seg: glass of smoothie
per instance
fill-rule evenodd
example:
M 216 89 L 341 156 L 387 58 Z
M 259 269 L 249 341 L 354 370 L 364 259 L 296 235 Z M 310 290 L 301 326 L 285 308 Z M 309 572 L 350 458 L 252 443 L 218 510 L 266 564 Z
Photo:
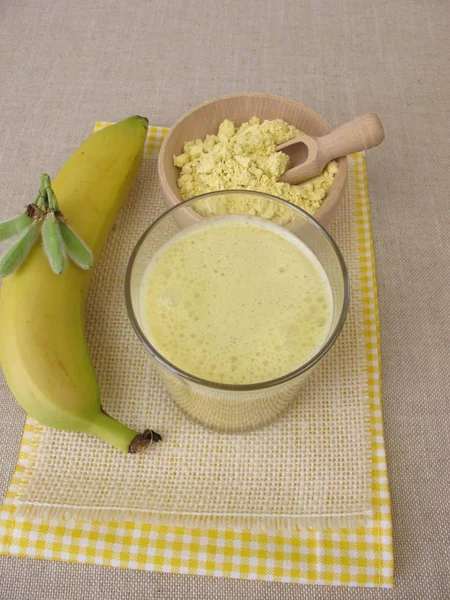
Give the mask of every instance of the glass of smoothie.
M 140 239 L 131 256 L 126 275 L 126 305 L 133 327 L 152 357 L 173 399 L 184 412 L 204 425 L 225 432 L 247 431 L 264 425 L 276 419 L 297 397 L 301 385 L 334 344 L 345 322 L 349 301 L 349 281 L 346 266 L 337 245 L 321 225 L 305 212 L 284 200 L 257 192 L 239 190 L 206 194 L 181 203 L 166 212 L 150 226 Z M 201 217 L 194 209 L 200 204 L 205 216 Z M 257 204 L 259 216 L 249 215 Z

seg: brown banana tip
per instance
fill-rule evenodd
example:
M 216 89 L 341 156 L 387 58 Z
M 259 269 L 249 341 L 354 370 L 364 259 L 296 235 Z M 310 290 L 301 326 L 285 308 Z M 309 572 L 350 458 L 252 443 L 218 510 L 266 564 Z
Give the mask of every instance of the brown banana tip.
M 145 450 L 149 446 L 162 440 L 162 436 L 156 432 L 152 430 L 146 429 L 142 434 L 138 434 L 132 441 L 129 448 L 129 453 L 134 454 L 139 453 Z

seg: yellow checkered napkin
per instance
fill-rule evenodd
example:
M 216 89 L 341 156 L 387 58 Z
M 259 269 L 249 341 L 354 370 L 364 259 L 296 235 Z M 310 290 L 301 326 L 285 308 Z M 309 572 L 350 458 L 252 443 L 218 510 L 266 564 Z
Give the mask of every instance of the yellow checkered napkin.
M 19 462 L 4 504 L 0 509 L 0 553 L 4 554 L 148 570 L 303 583 L 391 587 L 393 566 L 389 496 L 381 416 L 379 334 L 376 286 L 364 155 L 350 156 L 350 194 L 346 201 L 352 203 L 359 246 L 360 272 L 368 379 L 367 383 L 370 412 L 372 441 L 372 514 L 363 527 L 352 529 L 317 530 L 302 528 L 294 533 L 282 532 L 268 533 L 256 528 L 240 531 L 230 523 L 228 528 L 157 525 L 126 518 L 119 510 L 114 521 L 109 514 L 101 520 L 100 511 L 88 520 L 63 519 L 60 512 L 48 513 L 55 516 L 42 517 L 44 507 L 42 501 L 35 517 L 19 514 L 17 503 L 24 503 L 23 490 L 31 490 L 31 506 L 33 489 L 42 484 L 36 481 L 40 467 L 35 462 L 36 450 L 52 440 L 47 431 L 29 418 L 26 424 Z M 147 156 L 155 157 L 166 129 L 150 127 L 147 142 Z M 137 235 L 145 224 L 136 222 Z M 339 225 L 333 231 L 339 244 Z M 114 335 L 110 338 L 113 345 L 117 342 Z M 125 396 L 125 390 L 119 390 L 119 395 Z

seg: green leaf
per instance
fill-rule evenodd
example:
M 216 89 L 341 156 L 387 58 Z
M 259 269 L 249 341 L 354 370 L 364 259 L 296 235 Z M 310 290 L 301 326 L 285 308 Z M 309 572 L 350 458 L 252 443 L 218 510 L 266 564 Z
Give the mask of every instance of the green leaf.
M 59 223 L 53 212 L 49 211 L 46 216 L 42 228 L 42 237 L 44 250 L 54 274 L 61 274 L 66 266 L 66 254 L 63 240 L 60 228 Z
M 58 220 L 63 240 L 67 254 L 76 265 L 83 269 L 87 270 L 91 268 L 93 264 L 93 255 L 91 250 L 72 228 L 59 218 Z
M 11 219 L 4 221 L 0 221 L 0 242 L 20 233 L 31 223 L 31 219 L 25 214 L 21 214 Z
M 38 221 L 35 221 L 28 225 L 28 226 L 21 236 L 3 255 L 0 259 L 0 277 L 2 278 L 14 272 L 22 263 L 28 255 L 31 249 L 39 237 L 40 225 Z

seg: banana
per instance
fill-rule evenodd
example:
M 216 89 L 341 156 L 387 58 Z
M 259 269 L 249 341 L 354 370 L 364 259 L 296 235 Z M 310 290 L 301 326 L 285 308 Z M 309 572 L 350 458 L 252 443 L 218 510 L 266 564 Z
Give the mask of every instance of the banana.
M 113 419 L 102 410 L 97 380 L 89 355 L 84 332 L 84 312 L 92 271 L 79 269 L 71 260 L 59 276 L 51 271 L 42 244 L 37 244 L 32 249 L 27 259 L 19 269 L 4 279 L 0 293 L 0 360 L 6 380 L 15 398 L 30 415 L 44 425 L 63 430 L 87 433 L 99 437 L 122 451 L 134 453 L 140 451 L 152 442 L 160 439 L 159 435 L 149 430 L 139 434 Z M 94 261 L 98 258 L 112 226 L 136 178 L 141 162 L 148 124 L 147 118 L 135 116 L 101 130 L 86 140 L 71 156 L 53 180 L 53 188 L 66 221 L 93 251 Z

